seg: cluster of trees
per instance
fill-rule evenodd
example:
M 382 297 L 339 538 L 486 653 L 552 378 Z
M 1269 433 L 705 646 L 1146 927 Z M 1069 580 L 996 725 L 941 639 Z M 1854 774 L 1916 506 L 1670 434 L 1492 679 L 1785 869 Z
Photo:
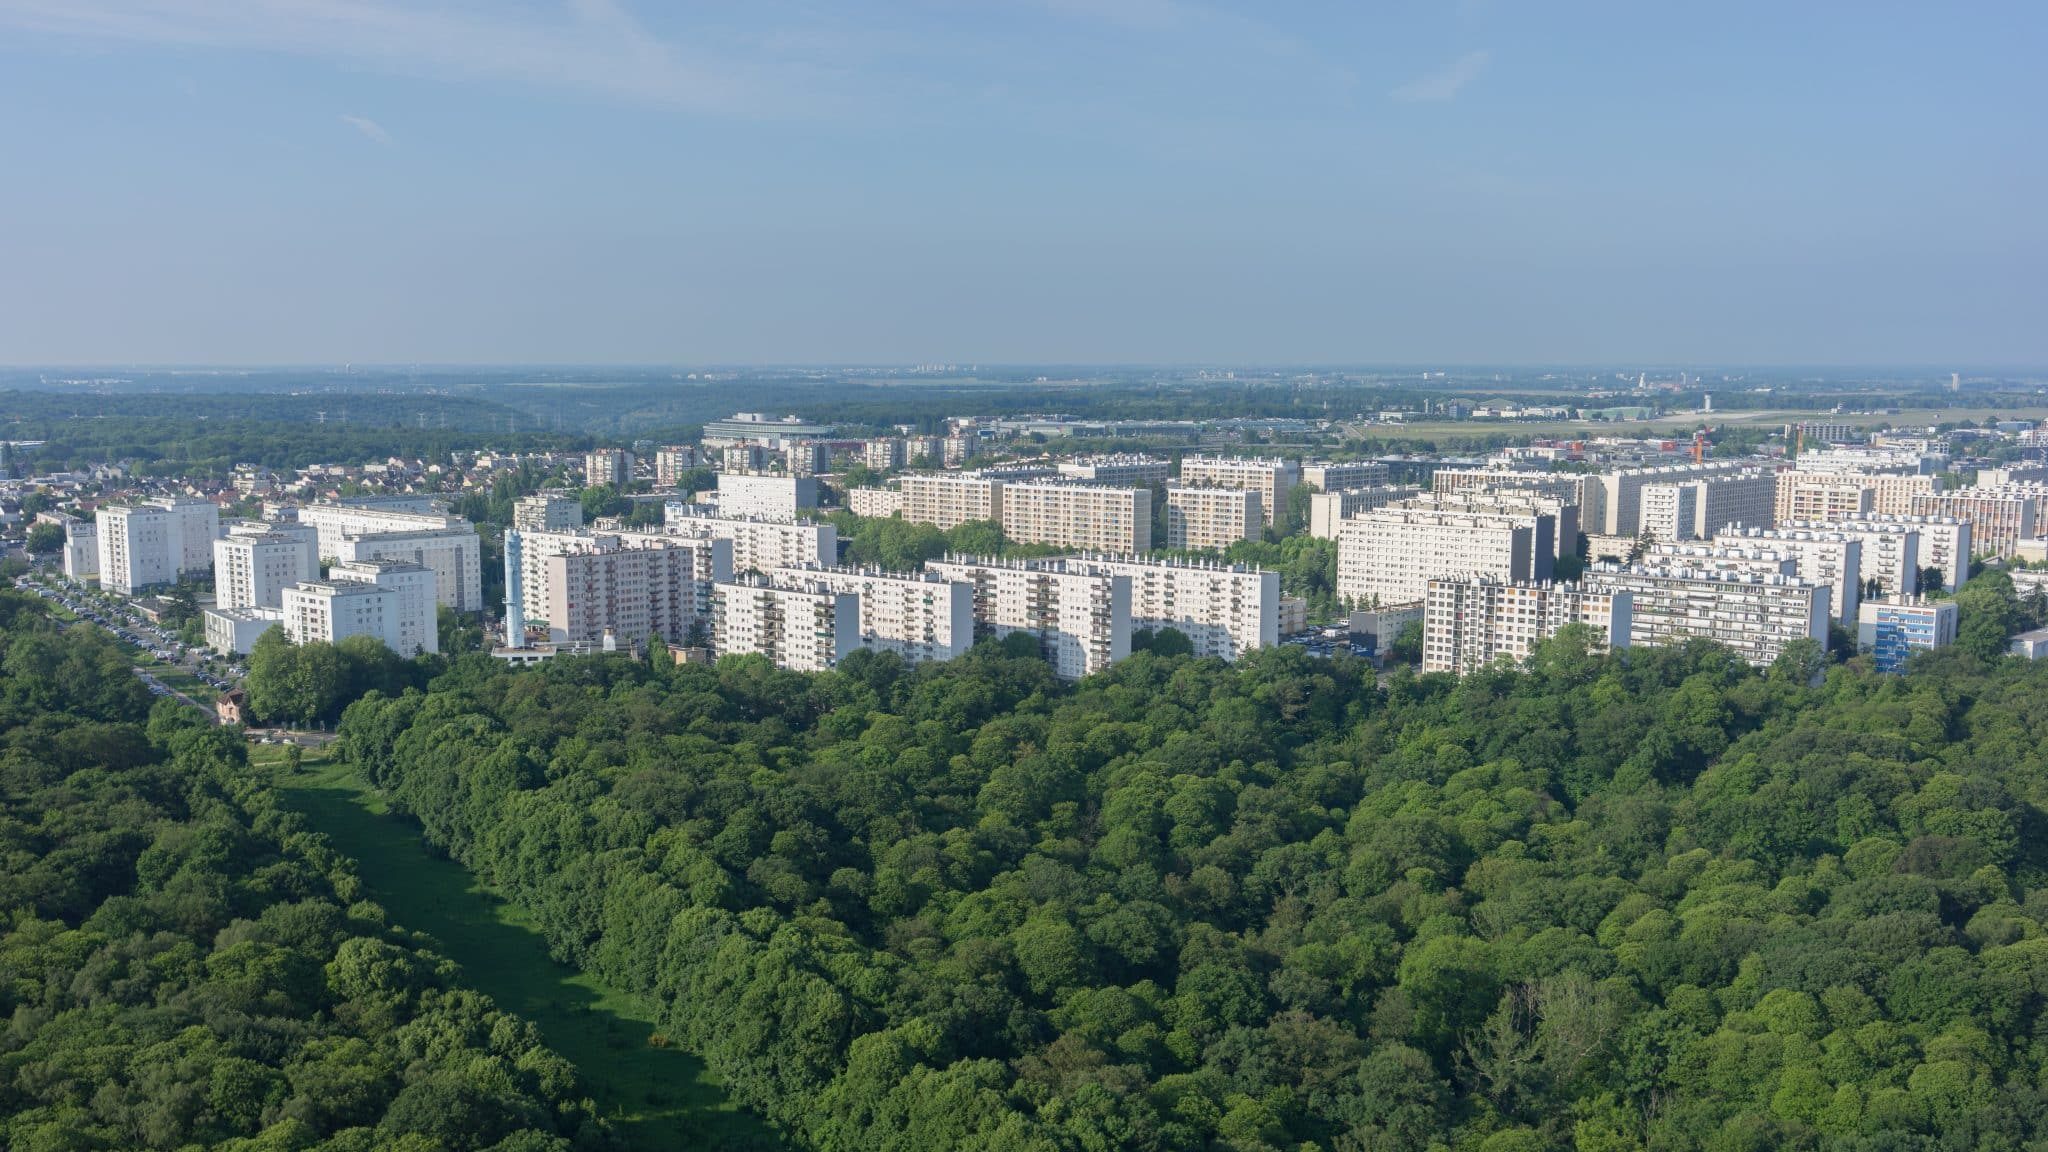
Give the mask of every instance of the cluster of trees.
M 1911 677 L 1881 676 L 1803 648 L 1760 673 L 1710 643 L 1598 656 L 1570 629 L 1522 670 L 1427 678 L 1277 648 L 1227 666 L 1153 648 L 1072 687 L 1054 682 L 1041 661 L 986 643 L 956 662 L 915 668 L 864 652 L 814 677 L 782 672 L 753 657 L 680 668 L 592 658 L 509 672 L 472 657 L 420 693 L 365 698 L 344 717 L 342 755 L 421 821 L 428 839 L 531 910 L 559 956 L 656 1002 L 668 1033 L 702 1053 L 733 1094 L 813 1149 L 1581 1149 L 2021 1149 L 2048 1139 L 2048 837 L 2048 669 L 1954 650 L 1922 658 Z
M 9 438 L 46 441 L 33 451 L 29 466 L 39 472 L 133 459 L 143 475 L 225 476 L 238 462 L 285 468 L 325 462 L 381 460 L 393 455 L 445 460 L 452 451 L 493 446 L 506 451 L 585 447 L 588 438 L 536 433 L 534 419 L 491 402 L 426 394 L 398 395 L 352 394 L 343 396 L 114 394 L 83 397 L 71 393 L 20 391 L 0 393 L 0 405 L 10 414 Z
M 244 684 L 248 717 L 258 723 L 301 727 L 335 722 L 349 703 L 373 691 L 394 694 L 424 686 L 444 661 L 430 656 L 403 658 L 374 636 L 358 635 L 333 644 L 324 642 L 294 643 L 282 627 L 272 627 L 259 638 L 250 652 Z M 480 647 L 480 628 L 444 608 L 439 622 L 442 634 L 476 641 L 471 647 Z
M 1056 555 L 1069 550 L 1011 542 L 994 521 L 971 521 L 943 530 L 931 524 L 896 518 L 861 517 L 848 512 L 834 512 L 823 518 L 834 525 L 841 540 L 849 541 L 845 557 L 850 564 L 900 571 L 910 570 L 949 553 L 1016 556 Z
M 573 1067 L 542 1045 L 533 1027 L 462 986 L 454 968 L 363 898 L 350 864 L 304 827 L 249 770 L 243 740 L 169 701 L 152 704 L 117 648 L 87 628 L 60 632 L 30 599 L 0 591 L 0 1020 L 0 1148 L 47 1150 L 220 1148 L 248 1152 L 564 1152 L 612 1147 L 612 1140 L 579 1092 Z

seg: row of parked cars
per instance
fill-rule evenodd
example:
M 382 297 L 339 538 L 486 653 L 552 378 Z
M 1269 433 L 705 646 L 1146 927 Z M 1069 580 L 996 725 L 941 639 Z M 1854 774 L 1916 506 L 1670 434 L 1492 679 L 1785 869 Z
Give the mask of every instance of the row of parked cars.
M 50 588 L 23 577 L 16 582 L 18 588 L 59 604 L 82 619 L 92 623 L 123 641 L 165 662 L 196 665 L 200 654 L 189 647 L 172 631 L 148 621 L 138 613 L 103 608 L 98 602 L 89 602 L 76 592 Z M 232 680 L 193 666 L 192 673 L 218 690 L 225 691 L 234 686 Z M 170 691 L 152 677 L 144 675 L 152 691 L 160 695 Z M 228 676 L 241 677 L 246 669 L 238 665 L 229 669 Z

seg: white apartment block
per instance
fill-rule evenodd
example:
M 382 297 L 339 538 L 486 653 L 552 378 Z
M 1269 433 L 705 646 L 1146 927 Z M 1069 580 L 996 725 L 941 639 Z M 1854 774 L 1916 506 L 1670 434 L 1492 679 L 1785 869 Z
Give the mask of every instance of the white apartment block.
M 1875 490 L 1855 479 L 1829 475 L 1804 477 L 1795 471 L 1779 473 L 1774 503 L 1774 522 L 1779 524 L 1837 520 L 1872 515 L 1875 505 Z
M 1082 457 L 1062 462 L 1057 465 L 1059 475 L 1070 479 L 1129 487 L 1135 486 L 1167 483 L 1170 473 L 1170 462 L 1166 459 L 1139 454 L 1116 454 Z
M 661 487 L 673 487 L 680 483 L 683 475 L 697 467 L 698 459 L 696 448 L 690 445 L 677 445 L 659 447 L 655 454 L 655 473 L 657 485 Z
M 808 440 L 788 443 L 783 452 L 787 473 L 796 476 L 818 476 L 828 473 L 831 469 L 832 457 L 831 446 L 825 441 Z
M 1260 539 L 1264 522 L 1261 496 L 1256 490 L 1201 487 L 1174 487 L 1167 490 L 1167 547 L 1171 549 L 1224 551 L 1234 543 Z
M 775 585 L 799 587 L 813 585 L 857 596 L 859 642 L 864 648 L 895 653 L 911 663 L 952 659 L 967 652 L 975 640 L 972 584 L 947 580 L 933 573 L 895 573 L 839 567 L 835 568 L 781 568 L 770 574 Z
M 1250 650 L 1275 645 L 1281 634 L 1280 574 L 1243 565 L 1177 560 L 1150 560 L 1133 556 L 1089 555 L 1057 561 L 1063 571 L 1094 573 L 1128 579 L 1130 587 L 1130 618 L 1132 629 L 1177 629 L 1192 640 L 1195 655 L 1233 661 Z
M 69 516 L 64 524 L 66 538 L 63 556 L 63 570 L 68 579 L 81 580 L 99 575 L 99 526 L 97 522 Z
M 921 473 L 902 476 L 897 484 L 903 501 L 901 514 L 905 520 L 932 524 L 941 529 L 948 529 L 970 521 L 1000 522 L 1005 484 L 1001 479 L 971 475 Z
M 982 441 L 978 436 L 970 435 L 947 436 L 943 442 L 943 464 L 948 467 L 958 466 L 982 452 Z
M 208 648 L 224 656 L 238 656 L 248 654 L 263 634 L 282 623 L 284 616 L 280 607 L 239 609 L 214 607 L 203 611 L 203 623 L 205 641 Z
M 512 527 L 520 532 L 573 532 L 580 528 L 584 521 L 583 507 L 579 499 L 570 495 L 558 493 L 540 493 L 520 498 L 514 505 Z
M 1945 476 L 1902 472 L 1887 473 L 1795 468 L 1777 474 L 1778 489 L 1775 508 L 1777 520 L 1834 518 L 1858 513 L 1839 509 L 1843 501 L 1851 499 L 1832 490 L 1845 486 L 1867 489 L 1870 494 L 1869 512 L 1885 515 L 1912 514 L 1916 498 L 1941 492 L 1946 480 Z M 1833 510 L 1817 506 L 1824 503 L 1835 506 Z
M 1631 646 L 1665 646 L 1698 638 L 1719 641 L 1754 666 L 1768 666 L 1794 641 L 1808 638 L 1826 645 L 1830 612 L 1828 589 L 1783 574 L 1596 565 L 1585 573 L 1580 586 L 1590 592 L 1631 594 Z
M 1792 528 L 1748 529 L 1716 537 L 1715 544 L 1743 548 L 1756 548 L 1793 557 L 1795 575 L 1804 582 L 1825 585 L 1830 589 L 1835 618 L 1847 625 L 1855 620 L 1866 580 L 1872 575 L 1863 568 L 1865 544 L 1863 535 L 1837 531 L 1816 531 Z M 1903 542 L 1892 537 L 1894 554 L 1903 550 Z
M 1073 680 L 1092 674 L 1129 655 L 1131 629 L 1131 583 L 1129 578 L 1096 571 L 1068 570 L 1055 560 L 1034 565 L 996 558 L 950 558 L 925 565 L 943 579 L 971 584 L 977 634 L 1001 637 L 1017 631 L 1035 635 L 1056 676 Z
M 785 670 L 809 672 L 827 671 L 860 646 L 858 595 L 833 591 L 819 583 L 785 588 L 756 578 L 713 585 L 713 647 L 719 655 L 759 654 Z
M 219 535 L 218 507 L 206 501 L 162 499 L 129 506 L 111 505 L 100 508 L 94 540 L 96 555 L 94 561 L 103 589 L 122 595 L 134 595 L 143 590 L 176 582 L 182 574 L 209 570 L 213 561 L 212 540 Z
M 1745 472 L 1750 466 L 1738 461 L 1728 461 L 1621 470 L 1589 476 L 1590 483 L 1581 490 L 1589 494 L 1582 502 L 1581 530 L 1589 534 L 1634 537 L 1641 533 L 1641 499 L 1644 486 L 1690 482 Z M 1600 494 L 1596 497 L 1589 495 L 1596 487 Z M 1591 505 L 1596 498 L 1598 502 L 1597 512 Z
M 903 440 L 894 438 L 881 438 L 867 441 L 863 444 L 862 461 L 867 468 L 875 472 L 889 472 L 902 469 L 907 461 L 907 450 Z
M 612 535 L 575 538 L 549 537 L 521 538 L 522 606 L 529 620 L 546 621 L 551 643 L 586 644 L 601 642 L 607 635 L 631 645 L 655 634 L 670 644 L 688 641 L 694 628 L 709 628 L 714 583 L 732 580 L 730 540 L 638 535 L 628 540 Z
M 1903 446 L 1845 445 L 1806 450 L 1797 455 L 1793 466 L 1801 471 L 1877 474 L 1924 474 L 1944 470 L 1947 459 L 1945 453 Z
M 283 590 L 282 625 L 295 643 L 337 643 L 357 635 L 373 636 L 404 657 L 439 650 L 432 571 L 423 566 L 404 561 L 345 561 L 333 565 L 326 580 L 298 584 Z
M 1315 538 L 1336 540 L 1343 521 L 1361 512 L 1383 507 L 1418 496 L 1422 490 L 1413 486 L 1380 485 L 1370 487 L 1312 493 L 1310 497 L 1309 534 Z
M 1005 484 L 1001 489 L 999 522 L 1006 537 L 1013 541 L 1109 552 L 1143 552 L 1152 548 L 1152 494 L 1149 488 L 1126 488 L 1046 481 L 1030 481 Z
M 216 606 L 223 609 L 279 608 L 283 589 L 295 583 L 319 579 L 317 534 L 302 525 L 271 525 L 259 522 L 232 525 L 227 535 L 212 542 Z
M 792 521 L 807 512 L 815 510 L 819 503 L 819 482 L 815 477 L 759 473 L 745 474 L 722 472 L 717 475 L 718 508 L 722 516 Z
M 624 449 L 595 449 L 585 455 L 585 477 L 587 486 L 610 485 L 616 487 L 623 487 L 631 483 L 634 462 L 633 453 Z
M 1386 464 L 1376 461 L 1325 462 L 1311 461 L 1300 464 L 1300 480 L 1319 493 L 1332 493 L 1344 490 L 1355 490 L 1387 485 L 1389 480 L 1389 470 Z
M 2009 465 L 2001 467 L 1980 469 L 1977 473 L 1974 487 L 1997 487 L 2012 484 L 2048 484 L 2048 465 Z
M 1993 488 L 1971 488 L 1914 496 L 1909 512 L 1916 516 L 1943 516 L 1970 521 L 1973 547 L 1982 552 L 2001 557 L 2014 556 L 2019 540 L 2034 538 L 2037 534 L 2037 511 L 2042 495 L 2048 495 L 2048 488 L 2031 485 L 2007 485 Z
M 859 517 L 886 518 L 900 515 L 904 506 L 903 494 L 899 490 L 888 488 L 850 488 L 845 494 L 846 509 Z
M 213 561 L 212 541 L 221 534 L 219 507 L 206 499 L 168 498 L 150 502 L 169 511 L 177 523 L 180 548 L 175 553 L 180 573 L 195 573 L 208 571 Z
M 1781 529 L 1814 532 L 1838 532 L 1856 537 L 1863 545 L 1862 569 L 1865 582 L 1876 579 L 1881 596 L 1912 595 L 1920 593 L 1919 574 L 1929 566 L 1942 569 L 1944 586 L 1952 591 L 1959 581 L 1954 558 L 1968 555 L 1971 547 L 1970 524 L 1951 517 L 1889 517 L 1865 516 L 1838 520 L 1786 522 Z
M 1266 525 L 1272 525 L 1278 517 L 1284 517 L 1292 489 L 1303 482 L 1299 463 L 1290 459 L 1197 455 L 1182 458 L 1179 479 L 1184 486 L 1222 487 L 1247 489 L 1259 492 Z
M 1549 580 L 1555 557 L 1575 552 L 1580 529 L 1578 518 L 1580 506 L 1565 499 L 1534 490 L 1514 489 L 1479 489 L 1417 496 L 1401 506 L 1482 514 L 1538 517 L 1534 580 Z
M 385 559 L 409 561 L 425 566 L 433 572 L 437 603 L 463 613 L 483 610 L 479 538 L 473 527 L 460 517 L 435 517 L 451 522 L 446 526 L 342 536 L 335 557 L 338 562 L 360 562 Z
M 1632 592 L 1594 591 L 1570 584 L 1508 582 L 1483 578 L 1429 580 L 1423 607 L 1423 671 L 1462 675 L 1486 667 L 1502 657 L 1521 663 L 1538 642 L 1552 637 L 1565 625 L 1582 624 L 1593 629 L 1600 649 L 1629 645 L 1632 619 Z
M 466 525 L 468 521 L 447 514 L 431 498 L 423 496 L 353 498 L 312 504 L 298 509 L 298 523 L 314 526 L 318 531 L 320 556 L 324 559 L 339 558 L 342 539 L 347 536 L 399 531 L 414 531 Z
M 1535 580 L 1548 573 L 1537 569 L 1538 516 L 1501 515 L 1405 506 L 1394 506 L 1365 512 L 1344 521 L 1339 533 L 1337 596 L 1351 605 L 1365 607 L 1414 603 L 1423 600 L 1429 579 L 1452 576 L 1490 576 L 1510 582 Z
M 721 450 L 718 470 L 728 472 L 741 473 L 761 471 L 766 467 L 767 452 L 761 445 L 749 443 L 727 445 Z
M 732 548 L 731 562 L 735 574 L 764 573 L 780 567 L 829 566 L 837 563 L 837 531 L 833 525 L 802 521 L 790 522 L 739 518 L 716 514 L 708 514 L 685 502 L 670 502 L 665 505 L 665 522 L 668 533 L 731 540 Z
M 1644 485 L 1641 495 L 1639 535 L 1645 533 L 1658 540 L 1673 541 L 1712 538 L 1732 525 L 1767 526 L 1775 519 L 1776 474 L 1762 469 L 1704 479 Z

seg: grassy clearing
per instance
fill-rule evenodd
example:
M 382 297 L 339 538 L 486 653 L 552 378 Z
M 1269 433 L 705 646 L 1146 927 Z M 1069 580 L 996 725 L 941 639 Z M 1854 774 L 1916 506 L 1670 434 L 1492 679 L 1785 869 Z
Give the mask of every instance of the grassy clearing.
M 480 887 L 460 864 L 430 855 L 412 821 L 390 814 L 384 803 L 323 751 L 305 750 L 300 772 L 285 773 L 281 746 L 254 746 L 251 761 L 276 770 L 281 794 L 341 851 L 353 857 L 367 889 L 394 923 L 431 934 L 442 952 L 462 965 L 466 982 L 539 1026 L 549 1045 L 576 1064 L 590 1094 L 632 1148 L 654 1152 L 685 1149 L 779 1149 L 783 1146 L 760 1120 L 729 1102 L 699 1058 L 678 1049 L 653 1047 L 654 1016 L 648 1006 L 551 959 L 539 931 L 523 911 Z

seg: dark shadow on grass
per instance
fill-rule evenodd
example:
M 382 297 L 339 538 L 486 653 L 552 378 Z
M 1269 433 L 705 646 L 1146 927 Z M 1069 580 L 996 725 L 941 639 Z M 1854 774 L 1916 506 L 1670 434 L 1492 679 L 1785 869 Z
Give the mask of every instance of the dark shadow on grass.
M 278 772 L 282 796 L 339 850 L 354 859 L 369 896 L 384 907 L 391 923 L 432 936 L 439 950 L 462 965 L 465 982 L 538 1026 L 549 1045 L 577 1066 L 586 1090 L 631 1148 L 651 1152 L 685 1149 L 783 1149 L 787 1147 L 760 1118 L 730 1103 L 698 1057 L 676 1048 L 653 1046 L 653 1016 L 646 1006 L 604 987 L 549 956 L 543 938 L 518 909 L 479 887 L 462 865 L 430 853 L 412 820 L 373 811 L 373 799 L 339 768 L 325 767 L 295 774 Z

